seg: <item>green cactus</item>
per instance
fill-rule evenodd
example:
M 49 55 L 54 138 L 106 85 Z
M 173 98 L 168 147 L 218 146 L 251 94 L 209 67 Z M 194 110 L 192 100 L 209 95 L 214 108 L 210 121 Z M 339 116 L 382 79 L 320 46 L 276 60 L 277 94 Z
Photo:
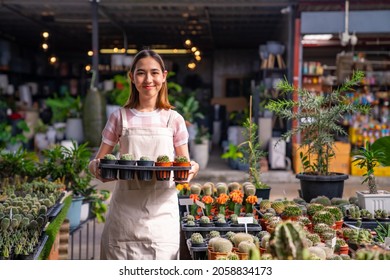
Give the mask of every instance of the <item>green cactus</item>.
M 135 158 L 133 154 L 126 153 L 126 154 L 121 155 L 120 160 L 135 160 Z
M 189 159 L 185 156 L 175 156 L 174 161 L 175 162 L 180 163 L 184 163 L 189 162 Z
M 240 242 L 237 247 L 239 252 L 242 253 L 249 253 L 251 247 L 252 248 L 257 248 L 253 241 L 245 240 L 241 242 Z
M 294 218 L 302 215 L 302 209 L 297 205 L 286 205 L 282 213 L 283 218 L 284 217 L 291 218 L 295 217 Z
M 211 185 L 209 184 L 204 184 L 201 188 L 201 192 L 203 192 L 203 195 L 207 195 L 211 196 L 213 194 L 213 190 Z
M 213 237 L 212 248 L 214 252 L 224 253 L 228 253 L 232 251 L 233 247 L 233 245 L 228 239 L 220 237 L 215 237 L 214 239 Z
M 200 233 L 196 232 L 191 234 L 191 238 L 190 238 L 192 243 L 195 244 L 202 244 L 204 242 L 204 238 L 203 237 Z
M 234 190 L 239 190 L 241 189 L 241 185 L 237 182 L 231 182 L 226 186 L 228 187 L 228 191 L 230 192 Z
M 284 210 L 285 208 L 285 204 L 281 201 L 275 201 L 271 203 L 271 208 L 273 208 L 274 209 L 276 213 L 280 215 Z
M 265 212 L 266 209 L 271 208 L 271 201 L 267 199 L 263 199 L 265 200 L 261 200 L 259 204 L 259 207 L 261 212 Z
M 188 214 L 186 217 L 187 221 L 195 221 L 195 217 L 192 215 Z
M 240 260 L 239 256 L 235 253 L 233 252 L 229 252 L 227 256 L 226 257 L 227 260 Z
M 331 226 L 334 224 L 336 220 L 332 213 L 329 212 L 324 210 L 323 210 L 316 212 L 312 218 L 313 223 L 316 224 L 320 223 L 324 223 L 330 226 Z
M 141 161 L 151 161 L 151 158 L 148 156 L 142 156 L 138 159 Z
M 189 226 L 195 226 L 195 224 L 196 226 L 195 221 L 189 220 L 188 219 L 186 225 Z
M 360 216 L 363 218 L 369 219 L 373 219 L 374 217 L 374 216 L 371 212 L 366 209 L 361 209 L 360 212 Z
M 316 246 L 311 246 L 313 247 L 309 247 L 308 250 L 310 254 L 310 255 L 314 255 L 318 258 L 314 258 L 314 260 L 317 259 L 321 260 L 325 260 L 326 258 L 326 253 L 323 248 L 324 247 Z M 313 260 L 313 258 L 311 258 L 309 259 Z
M 295 259 L 293 260 L 302 260 L 307 259 L 309 255 L 305 243 L 303 242 L 305 235 L 301 227 L 296 223 L 287 221 L 277 225 L 271 237 L 269 245 L 271 254 L 278 259 L 283 260 Z
M 310 203 L 306 205 L 307 213 L 308 215 L 312 217 L 317 212 L 324 209 L 325 206 L 321 204 L 317 203 Z
M 331 205 L 331 201 L 328 197 L 324 196 L 319 196 L 315 198 L 314 198 L 309 202 L 312 203 L 318 203 L 323 205 L 324 206 L 329 206 Z
M 348 212 L 351 218 L 355 219 L 359 219 L 361 218 L 360 209 L 359 207 L 355 205 L 351 205 L 348 210 Z
M 342 259 L 343 260 L 351 260 L 351 257 L 347 254 L 340 254 L 340 256 Z
M 325 259 L 330 260 L 342 260 L 342 259 L 339 255 L 335 254 L 333 254 L 329 257 Z
M 220 232 L 215 230 L 212 230 L 208 235 L 210 239 L 216 237 L 220 237 Z
M 247 233 L 239 232 L 240 233 L 236 233 L 233 238 L 233 243 L 235 247 L 238 247 L 239 243 L 243 241 L 249 241 L 253 243 L 253 236 L 251 234 Z
M 314 246 L 321 242 L 321 239 L 319 234 L 315 233 L 308 233 L 307 235 L 306 233 L 306 238 L 310 240 L 311 242 L 312 240 L 313 246 Z
M 226 219 L 221 217 L 222 218 L 218 218 L 216 222 L 218 223 L 222 223 L 220 224 L 225 223 L 226 223 Z
M 111 154 L 106 154 L 104 157 L 104 159 L 111 160 L 116 160 L 116 159 L 115 155 Z
M 200 195 L 201 191 L 201 185 L 199 183 L 195 183 L 191 185 L 190 188 L 190 192 L 191 194 L 195 194 Z
M 244 190 L 244 194 L 247 196 L 255 195 L 256 191 L 256 188 L 252 185 L 245 185 Z
M 225 183 L 218 183 L 216 184 L 216 188 L 217 194 L 218 196 L 223 193 L 226 194 L 227 194 L 228 190 L 227 184 Z
M 199 222 L 202 224 L 206 224 L 210 223 L 210 218 L 207 216 L 202 216 L 201 218 L 200 216 Z
M 329 225 L 328 225 L 324 223 L 318 223 L 316 224 L 315 224 L 313 228 L 313 232 L 321 235 L 324 231 L 325 232 L 330 229 Z
M 336 206 L 326 206 L 324 209 L 324 210 L 330 212 L 334 217 L 336 222 L 337 221 L 342 221 L 343 219 L 343 214 L 340 208 Z

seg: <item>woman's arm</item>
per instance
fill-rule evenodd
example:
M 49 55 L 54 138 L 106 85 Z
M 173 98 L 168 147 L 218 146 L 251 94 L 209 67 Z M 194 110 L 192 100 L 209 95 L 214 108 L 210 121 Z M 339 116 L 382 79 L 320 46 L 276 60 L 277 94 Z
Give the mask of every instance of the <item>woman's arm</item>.
M 100 161 L 100 159 L 104 157 L 105 155 L 110 153 L 113 151 L 114 147 L 102 142 L 97 153 L 95 157 L 96 158 L 89 162 L 89 169 L 92 174 L 98 179 L 103 182 L 113 181 L 111 180 L 104 179 L 101 177 L 101 173 L 99 168 L 98 168 Z

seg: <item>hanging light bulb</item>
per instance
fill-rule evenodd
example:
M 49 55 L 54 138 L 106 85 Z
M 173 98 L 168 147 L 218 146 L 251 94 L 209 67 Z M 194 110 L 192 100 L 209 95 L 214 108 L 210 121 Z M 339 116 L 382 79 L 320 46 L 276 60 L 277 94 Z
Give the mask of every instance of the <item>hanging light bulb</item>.
M 196 68 L 196 63 L 192 61 L 188 63 L 187 66 L 190 70 L 192 70 Z
M 192 41 L 190 39 L 186 39 L 185 41 L 185 45 L 188 47 L 190 47 L 192 45 Z
M 50 64 L 55 64 L 57 62 L 57 58 L 55 56 L 51 56 L 49 60 L 50 62 Z
M 49 46 L 48 45 L 47 43 L 44 43 L 41 45 L 43 50 L 47 50 Z
M 46 31 L 42 33 L 42 37 L 46 39 L 49 37 L 49 32 L 46 32 Z

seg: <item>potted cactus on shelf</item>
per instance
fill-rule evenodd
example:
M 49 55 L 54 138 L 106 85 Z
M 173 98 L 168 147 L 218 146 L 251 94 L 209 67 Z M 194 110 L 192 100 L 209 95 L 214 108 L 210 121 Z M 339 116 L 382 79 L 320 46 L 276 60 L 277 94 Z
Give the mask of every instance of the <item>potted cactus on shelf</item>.
M 136 165 L 136 161 L 133 154 L 126 153 L 128 154 L 122 154 L 118 162 L 119 165 L 134 166 Z M 128 169 L 119 169 L 119 179 L 123 180 L 127 180 L 134 179 L 134 174 L 135 174 L 134 170 Z
M 191 246 L 194 247 L 206 247 L 206 242 L 205 242 L 203 237 L 200 233 L 196 232 L 194 233 L 192 233 L 190 238 L 191 242 Z
M 173 166 L 176 167 L 190 167 L 191 165 L 188 158 L 185 156 L 176 156 L 174 159 Z M 179 170 L 174 170 L 174 180 L 177 181 L 183 181 L 187 180 L 189 173 L 189 169 L 182 169 L 184 170 L 177 169 Z
M 152 180 L 153 176 L 153 170 L 149 168 L 153 166 L 154 166 L 154 162 L 150 157 L 146 156 L 141 156 L 137 161 L 137 165 L 141 167 L 144 167 L 144 169 L 140 170 L 138 170 L 137 174 L 139 180 L 148 181 Z
M 172 163 L 168 155 L 159 155 L 155 163 L 155 166 L 165 167 L 169 167 L 172 166 Z M 171 170 L 165 169 L 161 170 L 156 170 L 156 179 L 160 181 L 169 181 L 171 176 Z
M 300 215 L 301 217 L 302 213 L 302 209 L 297 205 L 287 205 L 284 209 L 281 215 L 284 221 L 285 220 L 297 220 Z
M 105 167 L 101 168 L 101 174 L 102 178 L 107 179 L 117 179 L 117 168 L 108 168 Z M 100 159 L 100 163 L 103 164 L 116 164 L 117 162 L 117 158 L 112 154 L 107 154 L 103 157 L 105 158 Z

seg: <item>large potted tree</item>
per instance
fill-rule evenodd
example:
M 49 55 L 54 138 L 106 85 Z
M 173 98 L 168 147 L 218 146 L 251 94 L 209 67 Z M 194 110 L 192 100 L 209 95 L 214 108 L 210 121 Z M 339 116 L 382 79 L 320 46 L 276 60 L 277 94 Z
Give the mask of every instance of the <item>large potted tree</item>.
M 356 164 L 360 168 L 364 170 L 362 185 L 367 182 L 368 190 L 364 191 L 356 191 L 359 207 L 367 210 L 374 214 L 377 209 L 382 209 L 390 211 L 390 192 L 383 190 L 378 190 L 378 184 L 375 175 L 375 168 L 381 166 L 390 166 L 390 135 L 377 139 L 374 143 L 366 142 L 365 147 L 362 147 L 354 154 L 352 163 Z
M 331 160 L 335 158 L 335 147 L 336 137 L 347 134 L 341 125 L 341 121 L 347 114 L 351 114 L 359 112 L 365 114 L 369 112 L 370 107 L 367 105 L 349 102 L 344 92 L 353 91 L 355 87 L 359 85 L 364 76 L 363 71 L 355 71 L 352 75 L 351 79 L 346 80 L 341 86 L 329 92 L 318 94 L 302 88 L 296 88 L 286 80 L 280 82 L 276 87 L 284 94 L 290 93 L 296 91 L 298 96 L 297 100 L 282 99 L 272 100 L 265 107 L 272 111 L 278 116 L 294 121 L 298 124 L 282 135 L 282 139 L 286 140 L 297 134 L 301 134 L 301 142 L 299 147 L 304 151 L 300 155 L 303 167 L 303 171 L 295 175 L 301 181 L 301 196 L 308 202 L 313 198 L 324 195 L 330 198 L 337 197 L 342 197 L 344 185 L 344 181 L 349 178 L 347 174 L 330 171 L 330 166 Z

